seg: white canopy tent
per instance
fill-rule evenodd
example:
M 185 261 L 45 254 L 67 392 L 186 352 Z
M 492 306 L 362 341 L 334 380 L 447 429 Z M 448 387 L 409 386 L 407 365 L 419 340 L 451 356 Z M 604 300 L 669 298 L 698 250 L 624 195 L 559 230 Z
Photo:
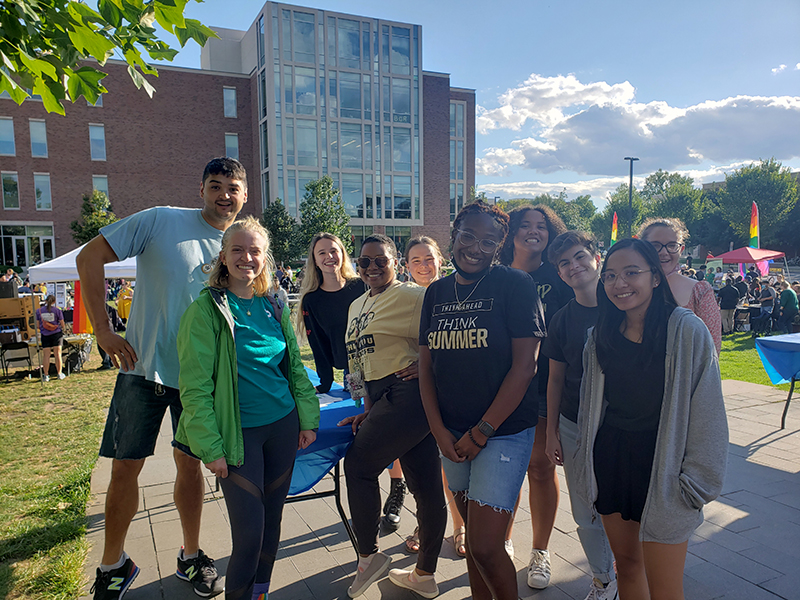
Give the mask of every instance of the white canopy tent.
M 79 277 L 76 266 L 76 257 L 86 244 L 52 260 L 29 268 L 28 273 L 31 283 L 77 281 Z M 105 265 L 105 277 L 111 279 L 125 278 L 133 280 L 136 276 L 136 258 L 132 257 L 123 261 L 110 263 Z

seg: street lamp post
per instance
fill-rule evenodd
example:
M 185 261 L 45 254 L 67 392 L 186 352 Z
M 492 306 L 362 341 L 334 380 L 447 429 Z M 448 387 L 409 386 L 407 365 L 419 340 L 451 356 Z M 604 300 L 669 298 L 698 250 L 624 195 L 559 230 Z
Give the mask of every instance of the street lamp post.
M 633 162 L 640 160 L 635 157 L 625 157 L 624 160 L 630 161 L 630 168 L 629 191 L 629 209 L 628 213 L 629 231 L 629 237 L 632 237 L 633 216 L 632 209 L 632 200 L 633 178 Z

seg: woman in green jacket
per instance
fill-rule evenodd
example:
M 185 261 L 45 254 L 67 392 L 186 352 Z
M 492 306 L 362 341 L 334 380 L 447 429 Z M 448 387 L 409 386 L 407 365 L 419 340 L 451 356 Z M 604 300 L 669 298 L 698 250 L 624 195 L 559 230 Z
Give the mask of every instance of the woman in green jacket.
M 279 540 L 282 509 L 289 489 L 296 451 L 314 442 L 319 421 L 319 405 L 313 387 L 305 373 L 289 317 L 289 311 L 269 296 L 269 274 L 274 270 L 267 231 L 251 216 L 233 224 L 223 236 L 221 255 L 210 276 L 209 286 L 182 316 L 178 338 L 178 348 L 181 367 L 179 381 L 183 410 L 176 435 L 220 480 L 231 523 L 233 547 L 226 575 L 226 599 L 266 599 Z

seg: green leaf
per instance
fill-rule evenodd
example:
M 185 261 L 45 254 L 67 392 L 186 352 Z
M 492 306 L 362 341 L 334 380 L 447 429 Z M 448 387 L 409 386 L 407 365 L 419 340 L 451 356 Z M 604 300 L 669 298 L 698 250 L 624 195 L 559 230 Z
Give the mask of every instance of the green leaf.
M 27 53 L 20 51 L 19 55 L 22 62 L 28 69 L 38 77 L 46 75 L 53 80 L 58 80 L 58 76 L 55 67 L 47 61 L 33 58 L 27 55 Z
M 148 7 L 140 16 L 139 20 L 139 24 L 144 28 L 152 29 L 156 18 L 155 12 L 152 7 Z
M 156 91 L 154 87 L 145 79 L 143 75 L 136 70 L 133 66 L 128 66 L 128 72 L 134 84 L 136 85 L 137 89 L 141 89 L 143 87 L 150 97 L 152 98 L 154 92 Z
M 127 63 L 132 66 L 139 66 L 144 74 L 157 75 L 157 70 L 146 63 L 143 59 L 139 51 L 136 47 L 132 46 L 124 51 L 124 57 Z
M 41 96 L 45 109 L 49 112 L 55 112 L 62 115 L 65 115 L 65 111 L 63 106 L 59 101 L 50 86 L 47 85 L 44 80 L 40 78 L 36 78 L 33 87 L 33 93 Z M 61 90 L 63 93 L 63 86 Z
M 148 49 L 148 53 L 151 58 L 155 60 L 161 60 L 172 61 L 179 52 L 162 43 L 159 43 Z
M 89 28 L 88 26 L 78 26 L 73 30 L 69 32 L 69 37 L 78 50 L 85 55 L 91 55 L 102 65 L 113 55 L 113 51 L 116 46 L 112 41 Z
M 4 69 L 0 69 L 0 91 L 7 91 L 11 97 L 19 106 L 25 99 L 29 97 L 29 94 L 12 79 Z
M 67 82 L 70 99 L 74 102 L 82 95 L 88 101 L 94 105 L 101 92 L 107 91 L 100 82 L 107 74 L 99 71 L 91 67 L 85 66 L 77 70 L 69 73 Z
M 154 4 L 155 10 L 155 16 L 158 23 L 166 30 L 172 33 L 175 26 L 181 27 L 185 27 L 185 21 L 183 13 L 185 8 L 186 0 L 155 0 Z
M 112 0 L 99 0 L 98 7 L 100 13 L 107 22 L 117 28 L 121 27 L 122 21 L 122 12 L 120 7 Z
M 68 11 L 75 19 L 80 19 L 85 23 L 103 23 L 104 21 L 101 15 L 82 2 L 69 1 L 68 6 Z
M 191 19 L 185 19 L 185 27 L 175 27 L 175 34 L 182 48 L 189 39 L 194 39 L 201 47 L 204 46 L 208 38 L 212 37 L 216 38 L 220 37 L 215 32 L 197 20 Z

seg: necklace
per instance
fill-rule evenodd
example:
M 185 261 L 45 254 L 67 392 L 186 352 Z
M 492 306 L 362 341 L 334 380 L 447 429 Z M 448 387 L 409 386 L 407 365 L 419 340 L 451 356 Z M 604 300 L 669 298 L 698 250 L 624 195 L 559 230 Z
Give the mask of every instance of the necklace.
M 460 313 L 464 306 L 488 274 L 488 273 L 480 278 L 477 282 L 472 290 L 464 300 L 460 301 L 458 297 L 457 284 L 456 278 L 454 276 L 454 290 L 457 308 Z
M 393 282 L 391 282 L 385 286 L 372 297 L 374 298 L 369 308 L 365 312 L 364 309 L 367 301 L 371 296 L 367 293 L 354 326 L 355 338 L 358 338 L 362 330 L 366 328 L 369 323 L 373 319 L 369 319 L 369 315 L 381 294 L 389 288 Z
M 251 309 L 255 300 L 256 296 L 255 293 L 250 300 L 249 305 L 245 308 L 242 302 L 241 304 L 240 302 L 245 299 L 239 297 L 238 295 L 234 294 L 237 299 L 237 303 L 245 312 L 247 316 L 251 316 Z

